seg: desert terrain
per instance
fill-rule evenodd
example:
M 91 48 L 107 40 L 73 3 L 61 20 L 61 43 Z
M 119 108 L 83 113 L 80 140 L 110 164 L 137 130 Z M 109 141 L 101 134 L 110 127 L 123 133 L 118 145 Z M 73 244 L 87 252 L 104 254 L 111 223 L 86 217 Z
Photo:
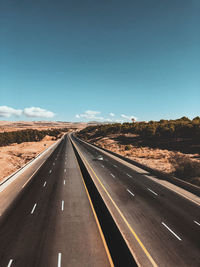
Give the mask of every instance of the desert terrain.
M 46 136 L 42 141 L 38 142 L 26 142 L 19 144 L 13 144 L 8 146 L 0 147 L 0 182 L 6 177 L 8 176 L 20 168 L 50 146 L 56 141 L 54 139 L 53 141 L 51 137 Z
M 62 128 L 77 129 L 79 130 L 84 128 L 89 124 L 85 123 L 77 123 L 54 121 L 55 122 L 47 121 L 0 121 L 0 132 L 6 132 L 23 130 L 28 129 L 35 129 L 40 130 L 55 129 Z
M 28 162 L 33 159 L 39 154 L 53 144 L 57 140 L 51 136 L 45 136 L 42 141 L 34 142 L 24 142 L 19 144 L 15 143 L 5 146 L 0 147 L 0 182 L 5 178 L 20 168 Z M 35 129 L 41 131 L 41 130 L 56 129 L 65 129 L 67 128 L 69 132 L 79 130 L 84 128 L 89 124 L 85 123 L 58 122 L 35 121 L 31 122 L 17 121 L 18 122 L 0 121 L 0 133 L 10 132 L 15 131 L 20 131 L 30 129 Z M 64 132 L 59 136 L 61 137 Z

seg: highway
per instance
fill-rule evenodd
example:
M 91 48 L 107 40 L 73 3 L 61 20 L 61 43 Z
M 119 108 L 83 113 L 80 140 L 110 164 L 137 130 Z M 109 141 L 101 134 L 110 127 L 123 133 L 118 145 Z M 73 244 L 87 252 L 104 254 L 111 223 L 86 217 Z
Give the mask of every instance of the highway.
M 109 253 L 101 228 L 98 224 L 98 220 L 95 215 L 84 185 L 79 167 L 69 139 L 66 136 L 42 167 L 32 178 L 27 180 L 17 198 L 5 213 L 0 218 L 0 267 L 10 267 L 14 266 L 23 267 L 41 267 L 86 266 L 113 266 L 112 260 Z M 15 190 L 15 182 L 9 185 L 9 195 Z
M 197 204 L 159 184 L 146 177 L 143 173 L 138 171 L 138 168 L 130 168 L 127 164 L 115 159 L 102 151 L 72 136 L 72 139 L 84 162 L 87 166 L 89 172 L 97 187 L 115 219 L 130 249 L 140 265 L 145 266 L 200 266 L 200 206 Z M 102 154 L 103 160 L 97 157 Z
M 34 175 L 26 177 L 26 172 L 12 182 L 7 182 L 0 187 L 0 241 L 0 267 L 34 267 L 97 266 L 136 266 L 136 261 L 139 266 L 147 267 L 152 266 L 200 266 L 200 205 L 153 181 L 146 177 L 146 172 L 121 160 L 80 140 L 69 134 L 64 137 L 52 153 L 45 157 L 45 162 Z M 3 208 L 11 197 L 11 204 L 5 211 Z M 36 166 L 40 166 L 39 160 Z

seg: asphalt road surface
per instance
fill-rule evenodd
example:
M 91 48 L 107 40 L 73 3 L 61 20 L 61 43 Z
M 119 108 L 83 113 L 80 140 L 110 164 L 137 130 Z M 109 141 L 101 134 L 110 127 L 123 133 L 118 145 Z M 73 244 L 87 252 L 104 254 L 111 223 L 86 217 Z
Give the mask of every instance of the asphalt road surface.
M 89 201 L 71 143 L 66 136 L 56 150 L 52 154 L 44 165 L 40 170 L 25 186 L 6 214 L 0 217 L 0 266 L 38 267 L 83 266 L 109 266 L 113 263 L 109 260 L 109 253 L 106 252 L 106 248 Z M 10 183 L 10 188 L 9 192 L 13 191 Z
M 101 182 L 112 199 L 121 212 L 124 218 L 129 226 L 129 230 L 133 229 L 141 243 L 140 245 L 134 236 L 131 240 L 132 233 L 127 231 L 127 239 L 131 248 L 134 252 L 139 263 L 144 266 L 187 266 L 200 266 L 200 206 L 161 185 L 152 181 L 136 170 L 132 169 L 111 157 L 106 155 L 95 148 L 73 137 L 72 137 L 79 151 L 88 164 L 89 168 Z M 103 160 L 97 157 L 102 154 Z M 152 258 L 151 262 L 144 258 Z

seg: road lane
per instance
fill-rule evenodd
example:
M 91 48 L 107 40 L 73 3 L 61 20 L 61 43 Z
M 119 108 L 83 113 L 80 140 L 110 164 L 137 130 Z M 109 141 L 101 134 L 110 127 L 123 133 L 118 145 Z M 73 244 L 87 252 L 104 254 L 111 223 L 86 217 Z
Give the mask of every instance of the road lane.
M 51 166 L 51 161 L 52 161 L 54 156 L 53 155 L 58 152 L 59 148 L 59 143 L 63 140 L 59 140 L 56 144 L 53 144 L 53 147 L 48 148 L 45 152 L 41 153 L 39 157 L 38 157 L 29 164 L 28 164 L 0 186 L 0 215 L 3 215 L 4 211 L 8 208 L 13 201 L 18 195 L 22 188 L 25 188 L 26 186 L 31 180 L 35 175 L 35 174 L 40 172 L 40 168 L 44 169 L 46 164 L 50 164 L 49 166 Z
M 49 266 L 110 266 L 107 254 L 104 246 L 86 193 L 83 185 L 81 176 L 70 144 L 66 138 L 60 145 L 58 149 L 39 172 L 25 187 L 17 199 L 8 212 L 4 216 L 0 218 L 0 235 L 1 239 L 0 246 L 0 266 L 8 266 L 8 264 L 21 267 L 34 266 Z M 68 155 L 66 164 L 65 163 L 66 155 Z M 66 173 L 63 171 L 66 167 Z
M 94 148 L 77 140 L 75 142 L 83 155 L 102 182 L 123 213 L 127 220 L 134 228 L 152 256 L 159 266 L 199 266 L 200 262 L 200 237 L 199 230 L 194 225 L 194 218 L 199 221 L 200 212 L 199 207 L 193 203 L 158 184 L 154 183 L 149 179 L 115 160 L 106 156 Z M 170 228 L 174 230 L 176 234 L 182 241 L 178 240 L 163 226 L 162 221 Z M 104 161 L 96 159 L 100 154 L 103 155 Z M 134 197 L 127 191 L 127 187 L 134 195 Z M 110 173 L 114 175 L 116 179 L 113 179 Z

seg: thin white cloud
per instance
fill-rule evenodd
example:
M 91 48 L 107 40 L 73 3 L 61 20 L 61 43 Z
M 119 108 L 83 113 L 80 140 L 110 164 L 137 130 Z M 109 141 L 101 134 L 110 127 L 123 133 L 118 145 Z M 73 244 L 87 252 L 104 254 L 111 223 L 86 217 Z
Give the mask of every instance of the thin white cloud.
M 4 117 L 8 118 L 14 115 L 15 116 L 19 116 L 21 115 L 23 111 L 18 109 L 16 109 L 6 106 L 0 106 L 0 117 Z
M 111 113 L 108 114 L 112 117 L 116 116 L 115 115 L 115 114 L 111 112 Z
M 121 113 L 121 117 L 126 120 L 130 121 L 134 120 L 135 121 L 138 119 L 134 116 L 130 116 L 122 114 Z
M 90 115 L 93 116 L 91 115 L 96 115 L 102 113 L 100 111 L 96 111 L 88 110 L 83 113 L 85 114 Z
M 115 122 L 119 123 L 123 123 L 125 121 L 121 119 L 116 119 Z
M 25 108 L 23 112 L 25 116 L 30 117 L 35 117 L 48 118 L 52 118 L 56 115 L 52 112 L 38 107 L 31 107 L 29 108 Z
M 98 120 L 103 121 L 104 119 L 105 118 L 101 116 L 97 116 L 102 113 L 100 111 L 96 111 L 88 110 L 83 113 L 81 114 L 76 114 L 76 116 L 75 117 L 79 119 L 94 120 Z

